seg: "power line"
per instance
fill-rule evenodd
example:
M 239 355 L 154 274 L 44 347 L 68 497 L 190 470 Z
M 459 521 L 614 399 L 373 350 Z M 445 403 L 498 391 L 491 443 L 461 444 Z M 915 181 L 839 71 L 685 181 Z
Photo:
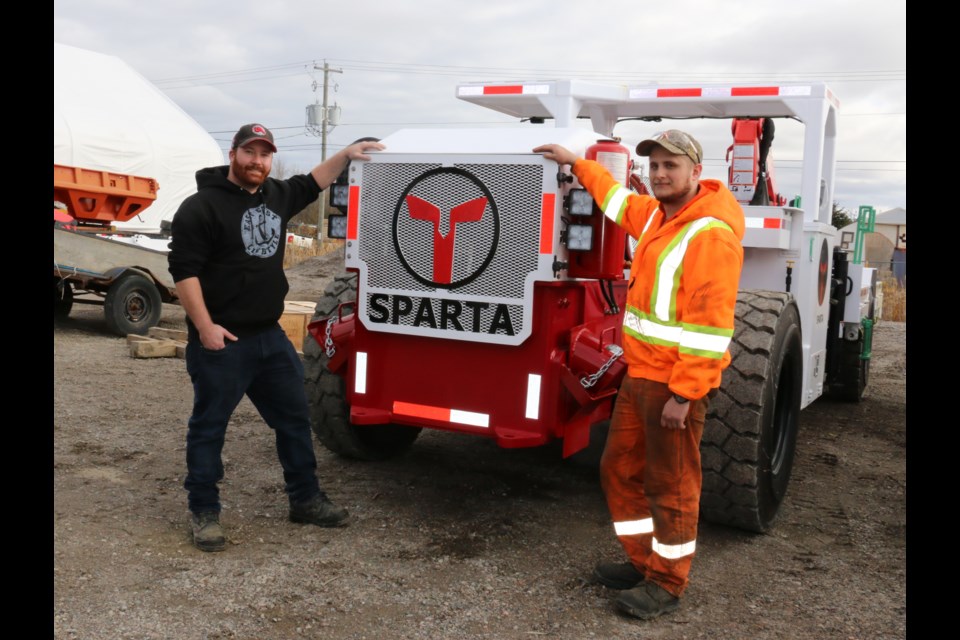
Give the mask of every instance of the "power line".
M 809 71 L 787 72 L 740 71 L 734 72 L 681 71 L 661 72 L 656 75 L 644 72 L 557 68 L 471 66 L 328 59 L 344 68 L 357 71 L 439 75 L 443 76 L 471 74 L 498 75 L 510 78 L 551 75 L 562 77 L 584 77 L 592 79 L 624 80 L 662 82 L 673 79 L 686 80 L 726 78 L 740 80 L 750 79 L 775 81 L 790 78 L 801 80 L 831 80 L 837 82 L 906 81 L 906 69 L 859 70 L 843 71 Z M 302 61 L 262 67 L 167 78 L 154 81 L 157 85 L 164 85 L 170 89 L 194 86 L 199 82 L 210 85 L 257 81 L 265 79 L 297 75 L 313 65 L 315 61 Z

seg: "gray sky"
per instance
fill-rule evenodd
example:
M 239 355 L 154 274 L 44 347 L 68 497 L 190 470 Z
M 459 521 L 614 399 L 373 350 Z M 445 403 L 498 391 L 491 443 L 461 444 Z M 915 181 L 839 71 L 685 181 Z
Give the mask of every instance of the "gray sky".
M 459 82 L 574 78 L 633 84 L 652 82 L 663 84 L 825 82 L 840 100 L 835 200 L 851 213 L 868 204 L 880 211 L 906 206 L 906 8 L 903 0 L 726 0 L 722 2 L 682 0 L 660 3 L 596 0 L 590 3 L 565 0 L 445 0 L 259 1 L 165 0 L 153 3 L 116 0 L 54 0 L 54 42 L 119 57 L 155 84 L 226 148 L 240 124 L 258 120 L 273 130 L 280 150 L 276 159 L 290 169 L 308 170 L 321 159 L 321 137 L 307 128 L 306 107 L 322 101 L 323 61 L 343 73 L 330 73 L 329 102 L 341 106 L 340 124 L 328 135 L 328 156 L 360 136 L 384 137 L 402 128 L 510 127 L 516 120 L 454 98 Z M 780 191 L 790 199 L 799 188 L 800 133 L 779 121 L 772 152 Z M 705 149 L 705 177 L 726 179 L 725 151 L 732 141 L 729 124 L 696 131 Z M 615 131 L 629 147 L 662 125 L 623 123 Z

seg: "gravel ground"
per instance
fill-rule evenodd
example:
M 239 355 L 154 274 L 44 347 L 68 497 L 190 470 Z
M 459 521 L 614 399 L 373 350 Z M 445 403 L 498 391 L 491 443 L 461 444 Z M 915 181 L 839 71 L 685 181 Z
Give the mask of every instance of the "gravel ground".
M 480 639 L 584 638 L 881 639 L 906 637 L 906 323 L 882 322 L 876 329 L 870 384 L 862 402 L 848 405 L 819 400 L 803 411 L 793 479 L 773 529 L 763 536 L 702 523 L 690 585 L 679 611 L 647 623 L 616 614 L 612 592 L 586 580 L 595 561 L 621 558 L 600 489 L 596 465 L 604 431 L 598 427 L 592 448 L 564 461 L 557 447 L 502 451 L 485 439 L 427 430 L 405 455 L 383 463 L 357 463 L 338 458 L 317 443 L 321 482 L 333 499 L 350 509 L 355 519 L 347 529 L 329 530 L 289 523 L 272 436 L 248 400 L 242 403 L 228 428 L 222 496 L 229 548 L 218 554 L 201 553 L 191 545 L 183 483 L 185 425 L 193 397 L 182 359 L 131 359 L 124 340 L 109 333 L 97 307 L 78 307 L 54 328 L 54 638 L 69 639 L 475 638 Z M 317 300 L 339 265 L 327 255 L 290 268 L 291 300 Z M 182 308 L 166 304 L 160 326 L 184 328 Z

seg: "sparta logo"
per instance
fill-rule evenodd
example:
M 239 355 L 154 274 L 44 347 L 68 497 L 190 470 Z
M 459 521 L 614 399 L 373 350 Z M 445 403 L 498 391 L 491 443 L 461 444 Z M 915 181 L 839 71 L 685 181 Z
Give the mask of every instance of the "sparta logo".
M 405 270 L 418 281 L 431 287 L 451 289 L 470 283 L 482 274 L 493 258 L 499 239 L 499 214 L 492 195 L 485 185 L 473 174 L 458 168 L 438 168 L 423 173 L 404 190 L 396 204 L 393 222 L 393 237 L 396 253 Z

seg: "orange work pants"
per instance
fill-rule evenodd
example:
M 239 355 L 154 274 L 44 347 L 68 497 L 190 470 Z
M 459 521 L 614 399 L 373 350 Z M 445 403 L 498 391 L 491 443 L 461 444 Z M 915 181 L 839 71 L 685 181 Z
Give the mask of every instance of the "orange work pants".
M 662 410 L 672 393 L 666 384 L 627 376 L 623 380 L 615 405 L 600 466 L 601 483 L 619 540 L 633 564 L 646 578 L 678 597 L 687 587 L 689 570 L 695 551 L 702 480 L 700 453 L 699 448 L 709 401 L 707 397 L 691 402 L 684 429 L 667 429 L 660 426 Z

